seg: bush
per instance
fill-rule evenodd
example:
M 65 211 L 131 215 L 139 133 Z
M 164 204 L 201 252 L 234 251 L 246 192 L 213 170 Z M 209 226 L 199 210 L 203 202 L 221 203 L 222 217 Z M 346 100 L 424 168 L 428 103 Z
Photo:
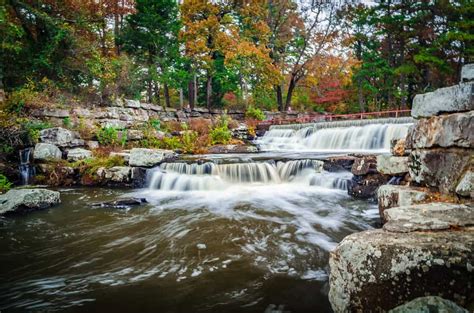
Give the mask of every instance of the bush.
M 245 114 L 246 118 L 251 119 L 258 120 L 260 121 L 265 120 L 265 114 L 258 108 L 251 106 L 249 106 Z
M 63 121 L 63 126 L 67 128 L 69 128 L 73 125 L 72 124 L 70 117 L 64 117 L 62 123 Z
M 172 150 L 181 149 L 184 147 L 183 146 L 179 138 L 177 137 L 166 137 L 159 141 L 158 147 L 162 149 L 167 149 Z
M 115 146 L 121 144 L 119 145 L 124 146 L 126 144 L 127 140 L 127 134 L 126 130 L 123 130 L 119 139 L 119 133 L 120 129 L 115 127 L 109 126 L 111 127 L 104 127 L 99 130 L 96 135 L 98 140 L 101 145 L 110 145 Z
M 38 142 L 40 134 L 40 131 L 52 127 L 51 123 L 46 122 L 36 121 L 26 121 L 22 119 L 21 121 L 23 129 L 25 132 L 26 136 L 25 141 L 34 144 Z
M 12 184 L 8 179 L 7 177 L 2 174 L 0 174 L 0 193 L 2 193 L 7 191 L 11 188 Z
M 161 124 L 160 120 L 156 119 L 150 119 L 148 123 L 149 123 L 150 127 L 151 127 L 156 130 L 159 131 L 160 129 Z

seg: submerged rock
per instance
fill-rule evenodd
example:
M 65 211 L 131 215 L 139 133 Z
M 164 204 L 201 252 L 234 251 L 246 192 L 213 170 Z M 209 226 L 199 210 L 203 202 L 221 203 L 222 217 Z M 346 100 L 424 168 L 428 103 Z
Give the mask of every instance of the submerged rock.
M 468 313 L 468 311 L 449 300 L 444 299 L 440 297 L 434 296 L 429 296 L 425 297 L 421 297 L 413 300 L 403 305 L 397 307 L 389 311 L 389 313 L 430 313 L 434 312 L 451 313 Z
M 13 189 L 2 195 L 0 195 L 0 215 L 15 213 L 21 213 L 34 210 L 44 209 L 60 203 L 60 193 L 58 192 L 45 189 Z
M 409 232 L 416 231 L 439 230 L 469 226 L 474 225 L 474 207 L 460 204 L 434 202 L 434 203 L 419 204 L 410 206 L 403 206 L 388 209 L 384 211 L 384 218 L 386 222 L 383 227 L 386 230 L 393 232 Z
M 452 300 L 462 306 L 474 302 L 474 268 L 474 256 L 472 252 L 474 248 L 474 228 L 465 228 L 458 231 L 420 232 L 398 233 L 381 230 L 371 230 L 347 236 L 331 254 L 329 262 L 330 268 L 330 284 L 329 299 L 335 312 L 381 312 L 389 310 L 418 297 L 430 295 L 439 296 Z
M 381 185 L 377 192 L 377 195 L 379 211 L 382 221 L 385 222 L 384 215 L 384 211 L 390 208 L 403 206 L 407 206 L 419 203 L 427 200 L 430 196 L 430 192 L 425 189 L 407 186 L 393 185 Z
M 133 148 L 130 152 L 130 156 L 129 163 L 130 166 L 147 167 L 152 167 L 157 165 L 166 159 L 170 158 L 174 156 L 174 152 L 169 150 L 137 148 Z
M 423 94 L 419 94 L 414 97 L 411 115 L 416 118 L 436 116 L 445 113 L 461 112 L 474 110 L 474 83 L 461 83 L 461 84 L 449 87 L 441 88 L 435 91 Z
M 352 167 L 354 163 L 357 158 L 353 156 L 342 156 L 338 157 L 333 157 L 323 160 L 324 162 L 323 169 L 329 172 L 340 172 L 351 171 Z
M 402 157 L 387 155 L 378 155 L 377 158 L 377 172 L 388 175 L 402 175 L 408 172 L 408 157 Z
M 382 185 L 386 184 L 389 180 L 389 176 L 384 175 L 376 173 L 378 174 L 372 174 L 361 176 L 353 176 L 351 183 L 349 186 L 348 193 L 355 198 L 364 199 L 376 199 L 377 193 L 378 188 Z
M 97 203 L 93 203 L 92 206 L 97 207 L 104 207 L 123 208 L 127 208 L 131 206 L 136 206 L 144 204 L 149 202 L 144 198 L 125 198 L 116 200 L 112 201 L 109 201 Z
M 34 159 L 40 161 L 56 160 L 60 160 L 62 157 L 62 153 L 61 151 L 56 145 L 47 143 L 37 143 L 35 146 L 33 156 Z

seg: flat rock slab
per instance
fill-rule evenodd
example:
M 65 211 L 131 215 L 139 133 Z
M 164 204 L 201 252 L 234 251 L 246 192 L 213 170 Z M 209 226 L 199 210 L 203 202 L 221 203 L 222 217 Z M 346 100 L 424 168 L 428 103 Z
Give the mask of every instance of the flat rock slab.
M 469 227 L 459 231 L 420 232 L 402 233 L 387 232 L 381 229 L 367 231 L 350 235 L 345 238 L 330 255 L 330 285 L 329 298 L 334 312 L 385 312 L 416 298 L 424 296 L 439 296 L 453 301 L 461 306 L 474 302 L 474 252 L 474 228 Z
M 377 172 L 388 175 L 402 175 L 408 172 L 408 157 L 401 156 L 383 155 L 377 155 Z
M 461 83 L 461 84 L 449 87 L 437 89 L 436 91 L 417 95 L 414 97 L 411 115 L 415 118 L 429 117 L 439 115 L 445 113 L 465 112 L 466 111 L 474 110 L 474 83 Z
M 137 148 L 133 148 L 130 152 L 129 165 L 131 166 L 144 167 L 152 167 L 157 165 L 166 159 L 170 158 L 174 156 L 174 152 L 169 150 Z
M 383 227 L 386 230 L 392 232 L 407 232 L 433 230 L 445 230 L 445 229 L 462 227 L 474 225 L 474 207 L 460 204 L 444 203 L 428 203 L 426 204 L 420 204 L 409 206 L 391 208 L 384 211 L 384 218 L 386 222 Z
M 474 80 L 474 63 L 472 64 L 467 64 L 462 67 L 461 74 L 461 82 L 465 82 Z
M 23 213 L 29 211 L 43 209 L 50 207 L 56 204 L 60 203 L 60 193 L 58 192 L 45 189 L 13 189 L 0 196 L 0 215 L 16 213 Z
M 384 211 L 391 208 L 396 207 L 408 206 L 420 203 L 427 200 L 431 193 L 425 188 L 417 188 L 409 186 L 393 185 L 383 185 L 379 187 L 377 193 L 377 197 L 380 216 L 383 222 L 386 222 L 384 215 Z

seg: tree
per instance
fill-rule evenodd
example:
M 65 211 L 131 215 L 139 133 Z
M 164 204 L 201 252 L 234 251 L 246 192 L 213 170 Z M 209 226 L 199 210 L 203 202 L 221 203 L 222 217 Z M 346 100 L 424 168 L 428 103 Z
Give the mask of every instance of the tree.
M 159 101 L 160 91 L 160 83 L 163 87 L 166 106 L 170 106 L 169 82 L 173 77 L 173 73 L 177 71 L 177 64 L 175 61 L 179 59 L 179 48 L 178 35 L 181 25 L 178 16 L 178 7 L 175 0 L 137 0 L 135 8 L 136 12 L 127 17 L 127 24 L 123 30 L 123 34 L 120 41 L 123 45 L 123 49 L 136 57 L 139 62 L 143 63 L 146 67 L 147 92 L 149 101 Z

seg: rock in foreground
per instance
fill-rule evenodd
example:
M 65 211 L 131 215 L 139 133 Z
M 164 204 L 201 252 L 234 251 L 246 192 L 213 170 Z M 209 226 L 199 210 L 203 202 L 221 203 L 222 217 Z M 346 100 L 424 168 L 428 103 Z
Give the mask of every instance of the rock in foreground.
M 474 228 L 466 228 L 459 231 L 397 233 L 380 230 L 371 230 L 351 235 L 345 238 L 331 254 L 329 263 L 331 268 L 329 298 L 335 312 L 381 312 L 389 310 L 418 297 L 429 295 L 439 296 L 453 301 L 462 306 L 474 302 L 474 256 L 472 252 L 474 248 Z
M 0 215 L 6 214 L 19 213 L 35 210 L 44 209 L 60 203 L 60 193 L 58 192 L 45 189 L 14 189 L 9 191 L 5 194 L 0 196 Z
M 130 151 L 130 155 L 129 164 L 130 166 L 145 167 L 152 167 L 157 165 L 166 159 L 171 157 L 175 154 L 170 150 L 152 149 L 139 148 L 135 148 Z
M 468 311 L 460 307 L 455 303 L 451 301 L 444 299 L 440 297 L 432 296 L 426 297 L 421 297 L 411 301 L 394 309 L 389 311 L 389 313 L 427 313 L 434 312 L 453 313 L 468 313 Z

